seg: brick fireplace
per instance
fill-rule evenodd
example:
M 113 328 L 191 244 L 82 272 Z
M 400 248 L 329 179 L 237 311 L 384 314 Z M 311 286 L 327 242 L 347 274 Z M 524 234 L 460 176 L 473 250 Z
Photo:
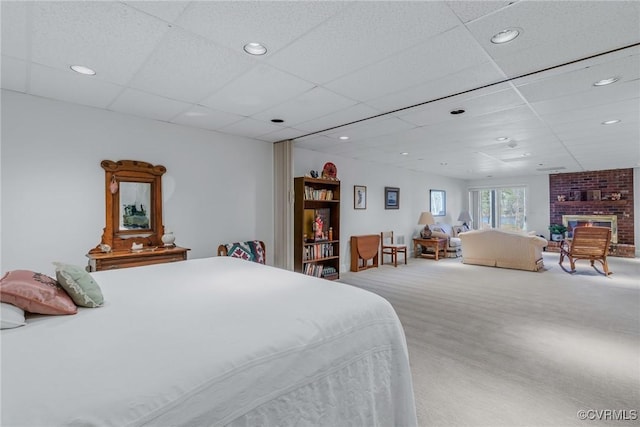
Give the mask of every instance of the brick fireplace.
M 611 170 L 583 172 L 577 173 L 551 174 L 549 178 L 550 192 L 550 223 L 560 223 L 567 222 L 567 218 L 590 218 L 592 222 L 599 217 L 609 220 L 614 216 L 617 229 L 617 242 L 612 244 L 610 255 L 629 257 L 635 257 L 634 224 L 634 214 L 633 169 L 617 169 Z

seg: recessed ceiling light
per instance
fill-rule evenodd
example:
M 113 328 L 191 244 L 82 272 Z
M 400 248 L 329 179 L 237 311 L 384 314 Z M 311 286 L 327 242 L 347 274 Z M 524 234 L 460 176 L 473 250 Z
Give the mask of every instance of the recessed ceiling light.
M 80 65 L 73 65 L 69 67 L 74 71 L 81 74 L 88 75 L 95 75 L 96 73 L 94 70 L 88 67 Z
M 206 113 L 195 111 L 189 111 L 184 113 L 185 116 L 193 117 L 197 117 L 206 116 Z
M 593 84 L 595 86 L 603 86 L 611 84 L 616 82 L 620 79 L 617 77 L 610 77 L 612 78 L 603 79 L 598 81 Z
M 267 52 L 267 48 L 261 44 L 256 42 L 250 42 L 252 43 L 247 43 L 243 48 L 246 53 L 257 56 L 263 55 Z
M 349 138 L 349 136 L 340 136 L 339 139 L 342 140 L 348 140 Z
M 514 28 L 508 28 L 499 32 L 491 37 L 491 42 L 495 44 L 500 44 L 509 42 L 513 40 L 518 37 L 522 30 Z
M 401 155 L 406 156 L 410 153 L 407 152 L 404 152 L 400 153 Z
M 616 124 L 620 122 L 622 120 L 616 119 L 614 120 L 609 120 L 602 122 L 603 125 L 607 125 Z
M 510 140 L 510 138 L 508 137 L 500 137 L 496 138 L 497 141 L 502 142 L 506 142 Z
M 271 122 L 276 123 L 283 123 L 284 121 L 283 119 L 279 119 L 275 118 L 276 119 L 271 119 Z
M 458 115 L 463 113 L 466 111 L 463 109 L 458 109 L 450 111 L 450 114 L 454 115 Z

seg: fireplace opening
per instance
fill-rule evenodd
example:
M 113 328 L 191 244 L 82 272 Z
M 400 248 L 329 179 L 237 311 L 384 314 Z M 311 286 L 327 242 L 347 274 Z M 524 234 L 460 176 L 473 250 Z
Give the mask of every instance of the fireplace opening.
M 611 228 L 612 234 L 611 243 L 617 244 L 617 215 L 562 215 L 562 222 L 567 228 L 567 235 L 570 239 L 573 235 L 573 228 L 580 226 L 598 226 Z

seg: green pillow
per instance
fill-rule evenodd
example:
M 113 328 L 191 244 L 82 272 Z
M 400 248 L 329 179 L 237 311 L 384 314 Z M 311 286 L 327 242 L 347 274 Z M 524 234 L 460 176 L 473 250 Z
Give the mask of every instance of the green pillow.
M 57 280 L 62 287 L 69 295 L 76 305 L 83 307 L 88 307 L 93 308 L 101 306 L 105 302 L 100 288 L 93 278 L 83 267 L 54 262 L 56 269 L 56 276 Z

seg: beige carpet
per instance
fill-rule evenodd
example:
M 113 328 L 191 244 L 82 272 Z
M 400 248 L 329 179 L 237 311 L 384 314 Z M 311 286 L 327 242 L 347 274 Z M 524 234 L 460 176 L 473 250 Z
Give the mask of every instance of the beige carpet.
M 394 306 L 405 329 L 409 349 L 419 426 L 513 426 L 640 425 L 634 414 L 640 415 L 640 259 L 610 258 L 610 270 L 615 273 L 608 278 L 598 273 L 585 261 L 578 261 L 576 274 L 570 275 L 558 266 L 558 254 L 545 253 L 545 270 L 538 273 L 461 264 L 461 258 L 436 261 L 427 259 L 409 259 L 408 265 L 387 265 L 361 272 L 343 274 L 340 281 L 372 291 L 386 298 Z M 620 411 L 615 413 L 586 412 L 590 418 L 620 418 L 624 420 L 579 420 L 579 410 Z

